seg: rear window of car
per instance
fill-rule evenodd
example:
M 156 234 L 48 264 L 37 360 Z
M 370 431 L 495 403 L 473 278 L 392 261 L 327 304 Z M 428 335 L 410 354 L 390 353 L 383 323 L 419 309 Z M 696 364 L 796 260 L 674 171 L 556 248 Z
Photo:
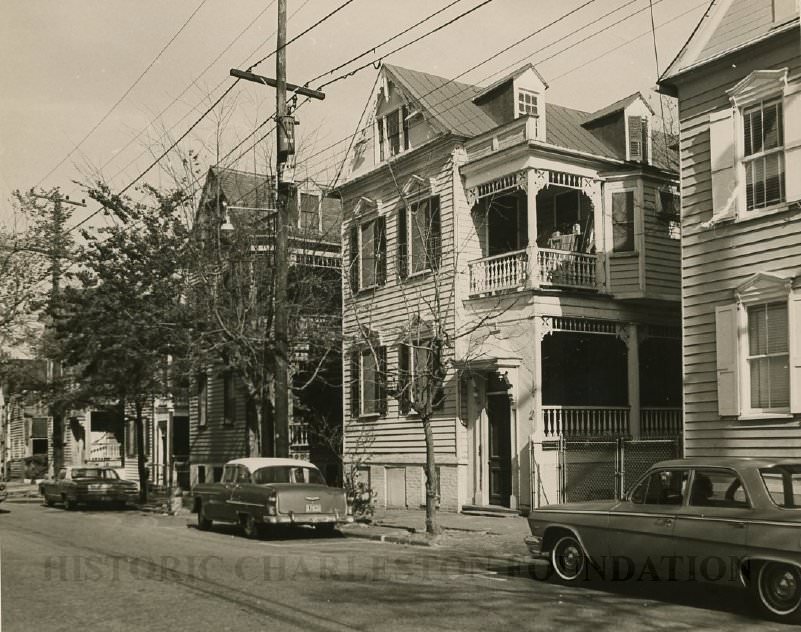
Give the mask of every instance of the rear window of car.
M 801 463 L 789 465 L 782 465 L 759 469 L 762 479 L 773 502 L 781 508 L 801 508 Z
M 117 474 L 114 470 L 95 468 L 78 468 L 72 470 L 72 479 L 83 478 L 97 478 L 115 480 L 119 478 Z
M 326 484 L 322 474 L 316 469 L 307 467 L 285 466 L 272 466 L 258 469 L 253 473 L 253 483 L 258 484 L 289 483 L 295 483 Z

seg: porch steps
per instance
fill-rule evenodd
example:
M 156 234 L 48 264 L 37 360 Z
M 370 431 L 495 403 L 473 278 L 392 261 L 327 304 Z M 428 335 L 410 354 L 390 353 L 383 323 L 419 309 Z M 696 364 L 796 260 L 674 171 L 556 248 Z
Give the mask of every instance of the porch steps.
M 472 505 L 463 505 L 461 511 L 462 514 L 466 515 L 477 516 L 496 517 L 501 518 L 518 517 L 521 515 L 519 510 L 493 505 L 482 506 Z

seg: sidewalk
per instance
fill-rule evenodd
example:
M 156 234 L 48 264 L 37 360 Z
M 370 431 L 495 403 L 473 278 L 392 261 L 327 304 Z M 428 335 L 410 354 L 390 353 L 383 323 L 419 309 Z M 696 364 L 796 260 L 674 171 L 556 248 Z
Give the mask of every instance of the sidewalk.
M 526 554 L 523 539 L 529 532 L 527 520 L 522 516 L 501 517 L 469 515 L 454 512 L 438 511 L 437 517 L 443 533 L 437 538 L 431 538 L 425 534 L 425 509 L 404 509 L 392 510 L 378 509 L 375 514 L 371 523 L 367 524 L 360 522 L 340 527 L 340 531 L 347 537 L 354 537 L 393 543 L 423 546 L 453 546 L 485 554 L 491 553 L 506 557 Z
M 39 492 L 38 483 L 24 483 L 23 481 L 15 480 L 13 481 L 3 481 L 6 487 L 7 497 L 5 502 L 41 502 L 42 498 Z

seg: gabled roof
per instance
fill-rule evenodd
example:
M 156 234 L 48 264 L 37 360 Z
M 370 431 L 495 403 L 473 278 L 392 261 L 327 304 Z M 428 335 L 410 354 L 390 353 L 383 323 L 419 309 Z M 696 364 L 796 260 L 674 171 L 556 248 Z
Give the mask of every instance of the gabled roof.
M 204 193 L 204 199 L 215 199 L 219 194 L 229 206 L 256 208 L 274 207 L 272 188 L 272 181 L 269 176 L 227 168 L 211 167 L 208 173 Z
M 652 115 L 655 113 L 641 93 L 638 91 L 628 96 L 598 110 L 588 115 L 583 124 L 589 124 L 610 115 L 623 110 L 636 101 L 641 100 L 648 108 Z
M 480 101 L 482 97 L 492 92 L 499 87 L 507 83 L 516 79 L 529 70 L 532 70 L 547 89 L 548 84 L 533 64 L 529 63 L 506 75 L 480 91 L 477 95 L 472 98 L 474 102 Z
M 480 134 L 496 126 L 492 118 L 471 101 L 481 91 L 478 87 L 422 72 L 385 64 L 383 67 L 403 92 L 404 91 L 432 117 L 445 130 L 461 136 L 470 137 Z
M 659 79 L 660 83 L 668 83 L 670 79 L 690 69 L 720 57 L 743 46 L 763 39 L 777 32 L 781 32 L 798 22 L 798 16 L 784 24 L 778 24 L 773 21 L 773 0 L 712 0 L 709 6 L 688 40 Z
M 423 110 L 426 117 L 443 132 L 467 138 L 472 138 L 496 128 L 497 124 L 473 99 L 487 90 L 480 87 L 454 81 L 426 73 L 391 65 L 383 65 L 388 77 L 406 97 Z M 546 143 L 562 148 L 596 156 L 624 161 L 627 157 L 602 140 L 582 124 L 598 117 L 598 113 L 618 111 L 639 98 L 647 103 L 641 93 L 637 92 L 592 114 L 579 110 L 546 102 L 545 106 L 546 124 Z M 528 70 L 530 66 L 525 66 L 500 81 L 505 81 Z

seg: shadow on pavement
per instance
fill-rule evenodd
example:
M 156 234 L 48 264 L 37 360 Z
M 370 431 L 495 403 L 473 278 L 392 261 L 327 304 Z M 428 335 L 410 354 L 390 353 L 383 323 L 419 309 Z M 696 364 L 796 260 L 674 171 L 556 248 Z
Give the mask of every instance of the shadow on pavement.
M 331 531 L 318 530 L 313 527 L 303 525 L 294 527 L 288 526 L 270 526 L 265 528 L 255 540 L 274 541 L 293 541 L 313 539 L 320 540 L 344 540 L 345 536 L 337 530 Z M 248 539 L 242 534 L 240 525 L 224 523 L 215 523 L 207 533 L 215 533 L 238 536 Z M 187 528 L 193 530 L 199 530 L 195 524 L 187 524 Z

